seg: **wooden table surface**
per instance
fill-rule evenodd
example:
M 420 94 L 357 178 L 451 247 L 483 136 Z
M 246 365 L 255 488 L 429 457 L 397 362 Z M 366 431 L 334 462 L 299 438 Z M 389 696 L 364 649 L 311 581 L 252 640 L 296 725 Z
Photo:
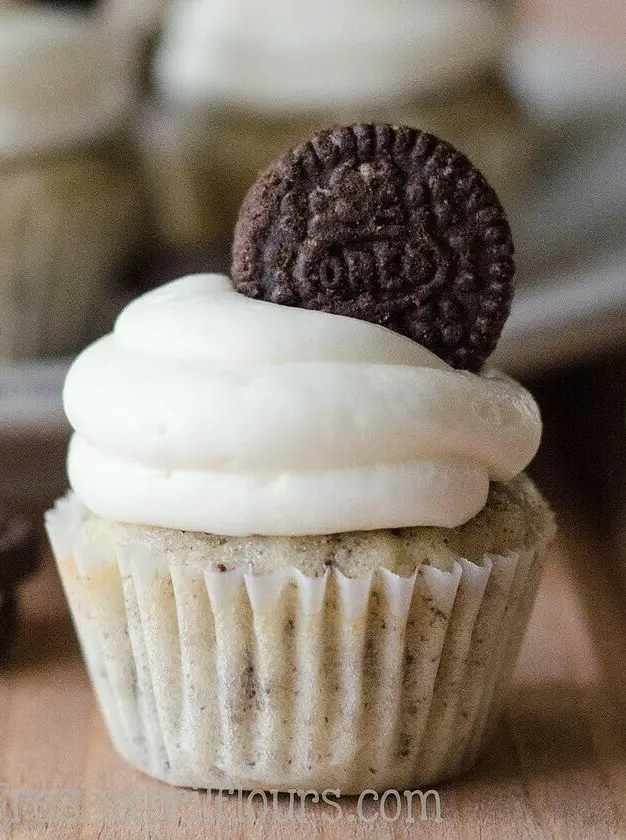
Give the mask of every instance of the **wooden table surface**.
M 436 823 L 433 797 L 427 802 L 428 820 L 420 821 L 419 802 L 414 807 L 415 823 L 407 823 L 406 801 L 398 819 L 391 822 L 396 806 L 392 798 L 386 803 L 388 822 L 383 820 L 378 806 L 368 799 L 362 811 L 369 824 L 359 819 L 355 798 L 343 799 L 341 820 L 334 806 L 306 804 L 303 823 L 299 805 L 290 813 L 288 800 L 282 797 L 275 812 L 271 798 L 266 819 L 239 821 L 237 796 L 223 797 L 221 823 L 208 823 L 206 793 L 183 792 L 174 813 L 170 789 L 145 777 L 118 758 L 109 741 L 89 684 L 53 565 L 48 558 L 40 576 L 23 589 L 24 612 L 20 638 L 11 661 L 0 677 L 0 838 L 116 838 L 285 837 L 395 838 L 414 837 L 501 840 L 512 838 L 570 838 L 578 840 L 626 838 L 626 627 L 609 547 L 590 534 L 582 517 L 570 513 L 561 518 L 561 537 L 544 577 L 504 717 L 489 749 L 470 776 L 438 787 L 442 820 Z M 255 803 L 259 817 L 262 802 Z

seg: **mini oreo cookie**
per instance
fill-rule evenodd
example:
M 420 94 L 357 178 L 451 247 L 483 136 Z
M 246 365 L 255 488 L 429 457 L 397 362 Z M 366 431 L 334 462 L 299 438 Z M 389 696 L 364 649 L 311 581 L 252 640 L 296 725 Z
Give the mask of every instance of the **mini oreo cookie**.
M 494 349 L 509 312 L 514 286 L 514 246 L 505 213 L 493 189 L 470 161 L 450 144 L 426 132 L 407 127 L 363 124 L 323 131 L 282 156 L 262 174 L 250 190 L 241 209 L 234 236 L 232 274 L 236 288 L 244 294 L 280 304 L 325 311 L 377 323 L 419 342 L 456 368 L 478 370 Z

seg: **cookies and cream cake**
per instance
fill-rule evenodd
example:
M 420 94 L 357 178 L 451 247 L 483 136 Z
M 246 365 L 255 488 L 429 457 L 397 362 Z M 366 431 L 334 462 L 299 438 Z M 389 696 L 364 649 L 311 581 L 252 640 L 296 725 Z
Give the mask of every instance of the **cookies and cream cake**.
M 47 527 L 94 686 L 114 743 L 131 764 L 169 783 L 200 788 L 385 790 L 434 784 L 471 766 L 489 732 L 518 652 L 554 527 L 549 507 L 523 471 L 537 450 L 541 434 L 539 410 L 528 391 L 487 364 L 509 309 L 514 283 L 513 243 L 501 204 L 481 173 L 451 145 L 415 128 L 361 124 L 322 132 L 281 156 L 257 181 L 242 206 L 233 246 L 232 277 L 205 274 L 182 278 L 138 298 L 121 313 L 112 332 L 78 356 L 65 381 L 65 408 L 75 431 L 67 461 L 72 492 L 47 514 Z

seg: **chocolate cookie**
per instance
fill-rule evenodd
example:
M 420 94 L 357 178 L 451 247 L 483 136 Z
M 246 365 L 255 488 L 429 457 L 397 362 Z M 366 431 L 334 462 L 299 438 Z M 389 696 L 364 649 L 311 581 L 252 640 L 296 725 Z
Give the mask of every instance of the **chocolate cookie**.
M 324 131 L 282 156 L 259 177 L 243 203 L 235 232 L 232 269 L 233 280 L 240 293 L 281 304 L 336 313 L 376 323 L 412 338 L 455 367 L 477 370 L 495 347 L 510 308 L 514 282 L 514 249 L 510 229 L 498 198 L 485 179 L 463 154 L 433 135 L 412 128 L 366 124 Z

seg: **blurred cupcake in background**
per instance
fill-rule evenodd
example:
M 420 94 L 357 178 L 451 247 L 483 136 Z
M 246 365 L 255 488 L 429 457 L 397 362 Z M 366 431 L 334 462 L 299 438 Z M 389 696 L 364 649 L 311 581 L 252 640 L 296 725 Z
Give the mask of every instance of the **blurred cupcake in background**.
M 364 120 L 409 124 L 441 134 L 473 157 L 505 197 L 523 175 L 528 136 L 514 104 L 497 76 L 509 41 L 509 23 L 501 9 L 479 0 L 366 0 L 333 0 L 312 5 L 296 0 L 278 0 L 260 5 L 248 0 L 181 0 L 175 3 L 155 63 L 155 85 L 159 99 L 142 119 L 140 135 L 164 237 L 173 244 L 188 244 L 229 234 L 241 199 L 258 173 L 283 149 L 327 124 Z
M 0 361 L 72 352 L 91 338 L 105 307 L 107 280 L 135 245 L 141 228 L 136 174 L 128 137 L 129 117 L 136 95 L 132 46 L 119 32 L 95 16 L 43 7 L 0 8 Z

